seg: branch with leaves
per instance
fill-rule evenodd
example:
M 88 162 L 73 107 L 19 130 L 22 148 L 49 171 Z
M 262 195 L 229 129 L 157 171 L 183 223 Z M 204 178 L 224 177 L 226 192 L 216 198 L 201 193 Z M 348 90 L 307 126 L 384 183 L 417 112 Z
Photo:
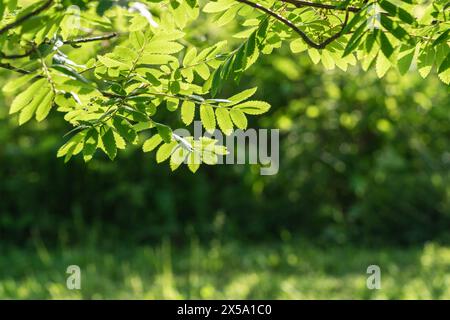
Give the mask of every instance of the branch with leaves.
M 343 2 L 342 5 L 334 5 L 323 3 L 305 1 L 297 0 L 280 0 L 283 2 L 291 4 L 299 8 L 308 7 L 331 10 L 339 10 L 352 12 L 356 13 L 360 11 L 362 9 L 360 8 L 354 7 L 346 5 L 346 2 Z
M 41 4 L 40 4 L 34 9 L 18 17 L 15 21 L 4 26 L 0 28 L 0 35 L 4 34 L 10 30 L 20 26 L 28 20 L 38 15 L 48 9 L 54 4 L 54 0 L 46 0 L 46 1 Z M 2 7 L 6 6 L 5 5 L 2 1 Z M 3 12 L 3 7 L 2 10 Z
M 246 0 L 236 0 L 245 4 L 262 11 L 267 14 L 273 17 L 297 33 L 306 43 L 308 45 L 313 48 L 318 49 L 322 49 L 332 42 L 340 37 L 343 33 L 343 31 L 347 25 L 348 20 L 349 16 L 347 9 L 344 21 L 341 26 L 340 31 L 330 37 L 319 43 L 316 43 L 308 37 L 308 35 L 304 32 L 292 22 L 286 18 L 270 9 L 263 6 L 257 3 L 253 3 L 252 1 Z
M 80 154 L 89 162 L 100 149 L 112 160 L 128 145 L 142 143 L 143 152 L 156 151 L 157 163 L 168 160 L 173 171 L 184 162 L 194 173 L 201 163 L 212 164 L 227 150 L 213 139 L 182 137 L 171 132 L 174 125 L 190 126 L 197 117 L 209 133 L 217 129 L 227 135 L 232 134 L 234 128 L 247 129 L 248 117 L 268 112 L 270 107 L 266 102 L 252 99 L 257 88 L 243 88 L 232 97 L 220 98 L 223 85 L 232 81 L 238 85 L 243 74 L 262 56 L 287 44 L 294 54 L 308 54 L 313 64 L 322 63 L 325 69 L 338 68 L 344 70 L 359 63 L 365 71 L 373 66 L 380 78 L 390 71 L 404 73 L 415 68 L 425 78 L 434 70 L 443 83 L 450 84 L 449 8 L 445 1 L 438 0 L 425 3 L 413 1 L 399 3 L 390 0 L 368 1 L 356 0 L 332 1 L 268 0 L 218 0 L 199 3 L 195 0 L 143 0 L 139 2 L 117 1 L 60 0 L 22 1 L 0 0 L 0 68 L 11 72 L 11 78 L 2 90 L 11 97 L 10 113 L 18 116 L 20 125 L 32 120 L 43 121 L 51 114 L 61 114 L 71 127 L 66 135 L 67 141 L 57 153 L 67 161 L 74 155 Z M 194 24 L 206 24 L 217 31 L 226 26 L 238 32 L 228 39 L 228 34 L 196 29 Z M 218 33 L 225 39 L 211 41 Z

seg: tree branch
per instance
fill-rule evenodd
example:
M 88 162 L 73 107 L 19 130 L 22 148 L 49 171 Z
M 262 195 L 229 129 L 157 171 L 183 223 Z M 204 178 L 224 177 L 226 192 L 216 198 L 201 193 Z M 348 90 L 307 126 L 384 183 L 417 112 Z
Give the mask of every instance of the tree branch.
M 13 66 L 8 63 L 0 63 L 0 67 L 9 70 L 14 71 L 18 73 L 26 75 L 27 74 L 31 74 L 32 72 L 19 68 Z
M 27 20 L 37 15 L 46 10 L 53 4 L 54 0 L 47 0 L 46 2 L 41 5 L 43 6 L 38 7 L 38 8 L 19 18 L 13 22 L 7 25 L 0 29 L 0 35 L 18 26 Z
M 69 40 L 64 41 L 64 44 L 68 44 L 70 45 L 84 43 L 92 42 L 97 41 L 108 40 L 118 36 L 118 32 L 114 32 L 109 34 L 104 35 L 91 37 L 85 38 L 81 38 L 77 39 Z
M 347 24 L 349 16 L 349 12 L 350 11 L 346 10 L 345 20 L 341 27 L 340 31 L 324 41 L 320 43 L 316 43 L 311 39 L 309 38 L 307 34 L 300 29 L 292 22 L 286 18 L 275 12 L 257 3 L 254 3 L 248 0 L 237 0 L 237 1 L 245 4 L 252 7 L 264 12 L 273 17 L 290 28 L 294 31 L 311 47 L 318 49 L 322 49 L 335 40 L 341 36 Z
M 282 2 L 289 3 L 297 7 L 297 8 L 306 7 L 312 7 L 324 9 L 334 10 L 347 11 L 356 13 L 361 10 L 361 8 L 351 7 L 341 7 L 332 5 L 313 2 L 296 0 L 279 0 Z
M 349 11 L 346 11 L 346 13 L 344 21 L 341 26 L 341 29 L 335 34 L 318 45 L 321 49 L 326 47 L 329 44 L 343 35 L 344 30 L 347 25 L 349 17 Z
M 114 33 L 103 35 L 92 37 L 86 38 L 82 38 L 70 40 L 67 40 L 63 42 L 65 44 L 72 45 L 76 44 L 92 42 L 96 41 L 107 40 L 115 37 L 119 35 L 115 31 Z M 1 52 L 0 53 L 0 59 L 8 59 L 10 60 L 24 58 L 30 56 L 34 51 L 34 49 L 32 49 L 22 54 L 14 54 L 8 55 Z
M 17 54 L 7 55 L 1 52 L 0 53 L 0 58 L 3 59 L 8 59 L 10 60 L 23 58 L 28 56 L 32 54 L 35 51 L 32 49 L 22 54 Z

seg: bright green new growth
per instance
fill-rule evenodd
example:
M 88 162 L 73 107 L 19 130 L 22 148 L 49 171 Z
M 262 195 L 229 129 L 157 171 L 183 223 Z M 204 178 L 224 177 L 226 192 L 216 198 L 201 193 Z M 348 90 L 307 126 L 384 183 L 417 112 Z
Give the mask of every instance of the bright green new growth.
M 180 137 L 172 133 L 171 125 L 157 121 L 164 107 L 188 126 L 196 119 L 200 119 L 206 131 L 212 132 L 217 128 L 228 136 L 234 128 L 247 129 L 247 115 L 261 115 L 271 108 L 264 101 L 250 100 L 257 88 L 244 88 L 232 97 L 220 97 L 221 88 L 226 81 L 238 84 L 243 72 L 256 62 L 261 54 L 268 54 L 285 44 L 296 54 L 307 53 L 313 63 L 322 63 L 325 69 L 339 68 L 346 72 L 349 65 L 360 63 L 364 71 L 374 66 L 379 77 L 383 77 L 390 68 L 403 74 L 414 68 L 425 78 L 434 70 L 443 82 L 450 84 L 449 16 L 450 12 L 447 1 L 331 1 L 323 2 L 291 0 L 272 1 L 230 0 L 206 1 L 188 0 L 151 0 L 138 2 L 103 0 L 98 1 L 76 0 L 50 0 L 34 1 L 0 0 L 0 66 L 19 75 L 4 86 L 3 91 L 14 96 L 10 109 L 10 114 L 18 114 L 20 125 L 34 119 L 43 121 L 50 112 L 63 112 L 65 120 L 73 126 L 69 139 L 57 153 L 67 161 L 74 155 L 81 154 L 86 162 L 91 160 L 98 148 L 112 159 L 129 144 L 138 144 L 147 131 L 153 135 L 143 142 L 143 152 L 156 151 L 157 162 L 169 161 L 173 171 L 187 159 L 188 168 L 195 173 L 201 163 L 216 164 L 219 156 L 228 152 L 214 140 L 206 138 Z M 193 34 L 191 27 L 201 16 L 211 20 L 220 28 L 238 19 L 244 28 L 233 37 L 241 40 L 241 44 L 231 49 L 225 40 L 215 43 L 194 41 L 203 34 Z

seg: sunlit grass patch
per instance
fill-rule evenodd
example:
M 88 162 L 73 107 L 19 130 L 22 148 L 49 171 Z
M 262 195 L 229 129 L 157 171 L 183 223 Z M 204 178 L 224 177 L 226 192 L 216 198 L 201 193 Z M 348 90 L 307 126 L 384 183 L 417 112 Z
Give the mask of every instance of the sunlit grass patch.
M 450 248 L 434 244 L 408 249 L 369 249 L 350 247 L 318 247 L 302 242 L 277 243 L 256 245 L 252 244 L 214 242 L 207 246 L 199 245 L 194 240 L 191 245 L 184 248 L 175 248 L 166 242 L 161 245 L 137 247 L 125 246 L 111 250 L 96 249 L 91 246 L 83 248 L 68 248 L 64 250 L 47 250 L 42 245 L 33 250 L 29 249 L 7 248 L 0 260 L 0 298 L 100 299 L 111 298 L 132 299 L 136 298 L 151 299 L 413 299 L 450 298 Z M 68 290 L 66 286 L 66 267 L 73 264 L 79 265 L 82 273 L 82 290 Z M 366 287 L 367 267 L 372 264 L 380 265 L 382 289 L 370 290 Z

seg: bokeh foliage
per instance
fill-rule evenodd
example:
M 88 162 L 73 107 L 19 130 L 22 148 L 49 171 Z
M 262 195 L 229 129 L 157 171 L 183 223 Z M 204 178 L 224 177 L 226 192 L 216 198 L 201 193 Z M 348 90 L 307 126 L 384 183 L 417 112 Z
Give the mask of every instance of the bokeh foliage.
M 195 173 L 201 164 L 216 164 L 219 156 L 227 153 L 226 148 L 207 138 L 181 137 L 172 133 L 171 121 L 160 121 L 163 107 L 171 112 L 180 111 L 183 122 L 188 127 L 198 113 L 204 129 L 211 133 L 218 127 L 224 134 L 230 135 L 234 127 L 246 129 L 249 115 L 261 115 L 271 108 L 265 101 L 251 100 L 257 88 L 246 88 L 238 84 L 243 75 L 260 57 L 288 44 L 293 53 L 307 52 L 313 63 L 321 62 L 327 71 L 336 67 L 345 71 L 358 62 L 367 71 L 372 65 L 381 79 L 390 68 L 404 74 L 414 67 L 424 79 L 433 70 L 444 83 L 449 84 L 450 67 L 448 5 L 443 1 L 369 1 L 351 0 L 323 3 L 294 0 L 252 2 L 248 0 L 220 0 L 207 2 L 168 0 L 136 2 L 122 1 L 44 0 L 32 3 L 28 1 L 2 0 L 0 4 L 0 67 L 22 75 L 4 85 L 3 90 L 15 96 L 10 105 L 9 114 L 18 114 L 19 124 L 24 124 L 35 118 L 39 123 L 55 110 L 64 114 L 64 120 L 71 124 L 70 138 L 56 153 L 67 161 L 80 153 L 88 163 L 100 149 L 113 161 L 119 151 L 142 141 L 142 131 L 154 135 L 143 144 L 143 152 L 150 152 L 157 148 L 157 163 L 169 160 L 172 171 L 184 163 Z M 226 45 L 231 35 L 223 31 L 219 39 L 207 38 L 208 33 L 193 24 L 198 20 L 221 27 L 236 26 L 235 20 L 244 27 L 232 36 L 241 40 L 235 49 Z M 237 93 L 229 97 L 218 96 L 227 80 L 234 80 Z
M 55 243 L 59 239 L 82 240 L 90 237 L 90 228 L 125 239 L 141 242 L 156 240 L 165 235 L 182 239 L 191 232 L 207 238 L 216 237 L 265 239 L 278 236 L 283 230 L 328 241 L 353 241 L 371 243 L 415 243 L 437 238 L 448 239 L 449 213 L 449 137 L 448 89 L 435 78 L 424 81 L 414 74 L 401 78 L 393 71 L 381 82 L 373 73 L 364 73 L 355 68 L 345 75 L 339 71 L 324 72 L 301 57 L 293 63 L 289 53 L 281 51 L 253 68 L 243 81 L 260 87 L 261 91 L 274 107 L 268 116 L 251 123 L 251 127 L 281 128 L 280 171 L 275 176 L 258 176 L 258 166 L 221 166 L 199 171 L 195 176 L 184 170 L 173 175 L 164 167 L 158 166 L 152 157 L 131 150 L 119 155 L 116 163 L 100 157 L 86 166 L 81 160 L 65 164 L 54 156 L 65 124 L 56 117 L 46 122 L 19 127 L 3 113 L 1 132 L 1 231 L 6 241 L 22 242 L 35 232 Z

